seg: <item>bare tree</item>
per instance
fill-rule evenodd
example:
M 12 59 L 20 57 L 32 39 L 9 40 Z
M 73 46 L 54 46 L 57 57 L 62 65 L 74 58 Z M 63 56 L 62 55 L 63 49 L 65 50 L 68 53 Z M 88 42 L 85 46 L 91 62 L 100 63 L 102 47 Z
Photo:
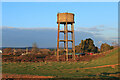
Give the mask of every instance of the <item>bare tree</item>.
M 32 48 L 32 53 L 34 54 L 38 53 L 38 49 L 39 50 L 36 43 L 33 43 Z

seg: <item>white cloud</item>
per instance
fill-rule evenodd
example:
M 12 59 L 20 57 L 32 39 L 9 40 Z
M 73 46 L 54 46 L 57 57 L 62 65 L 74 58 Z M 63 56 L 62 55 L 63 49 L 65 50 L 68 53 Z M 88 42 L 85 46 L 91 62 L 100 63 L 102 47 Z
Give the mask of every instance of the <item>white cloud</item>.
M 100 26 L 87 27 L 77 27 L 76 30 L 79 31 L 87 32 L 92 34 L 96 36 L 101 35 L 103 34 L 100 32 L 104 31 L 104 25 L 98 25 Z
M 33 27 L 35 28 L 31 27 L 33 28 L 28 27 L 30 28 L 24 27 L 13 27 L 3 26 L 2 29 L 8 29 L 6 28 L 11 29 L 15 29 L 28 30 L 37 30 L 44 29 L 48 29 L 57 30 L 57 28 L 55 27 Z
M 24 46 L 26 43 L 26 45 L 31 44 L 35 41 L 39 43 L 38 44 L 42 47 L 47 47 L 45 46 L 50 47 L 51 45 L 55 46 L 56 45 L 57 33 L 57 27 L 42 27 L 26 28 L 22 27 L 24 28 L 17 27 L 19 28 L 13 27 L 3 27 L 3 31 L 2 29 L 3 35 L 3 42 L 4 44 L 2 45 L 9 46 L 20 46 L 18 45 Z M 76 29 L 75 32 L 75 36 L 76 44 L 79 44 L 80 41 L 87 38 L 92 38 L 95 42 L 98 47 L 99 45 L 100 47 L 101 43 L 107 42 L 105 43 L 110 43 L 114 41 L 117 41 L 117 37 L 105 37 L 99 29 L 99 32 L 92 30 L 94 31 L 87 31 L 81 30 L 80 32 L 80 29 Z M 102 26 L 102 28 L 103 30 L 104 26 Z M 34 37 L 32 40 L 31 37 Z M 100 27 L 95 27 L 97 28 L 101 27 L 99 26 Z M 92 27 L 91 29 L 93 29 Z M 6 36 L 8 37 L 5 37 Z
M 93 32 L 97 32 L 104 31 L 104 25 L 99 25 L 99 26 L 87 27 L 77 27 L 77 30 L 82 31 Z
M 43 28 L 21 28 L 23 29 L 19 28 L 9 27 L 4 27 L 2 31 L 3 33 L 2 38 L 3 36 L 3 46 L 8 46 L 6 47 L 10 46 L 8 47 L 13 46 L 19 46 L 17 47 L 24 46 L 31 46 L 33 42 L 36 42 L 39 46 L 40 47 L 44 48 L 51 47 L 56 47 L 57 35 L 57 28 L 47 28 L 49 27 Z M 96 46 L 99 40 L 104 41 L 104 39 L 99 37 L 96 37 L 92 34 L 88 32 L 76 31 L 75 32 L 75 41 L 77 46 L 79 44 L 81 40 L 83 40 L 87 38 L 91 38 L 96 42 Z
M 103 41 L 99 41 L 98 44 L 101 44 L 102 42 Z

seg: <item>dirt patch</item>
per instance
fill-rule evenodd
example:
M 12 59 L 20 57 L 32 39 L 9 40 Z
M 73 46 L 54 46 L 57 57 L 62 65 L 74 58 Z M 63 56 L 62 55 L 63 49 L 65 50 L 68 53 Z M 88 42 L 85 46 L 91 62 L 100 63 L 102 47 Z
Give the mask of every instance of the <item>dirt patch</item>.
M 112 65 L 106 65 L 93 67 L 81 68 L 78 69 L 86 69 L 97 68 L 108 67 L 116 68 L 115 67 L 116 65 L 120 65 L 120 64 L 116 64 Z
M 115 68 L 116 65 L 120 65 L 120 64 L 115 64 L 113 65 L 106 65 L 93 67 L 81 68 L 76 68 L 75 70 L 86 69 L 96 68 L 109 67 Z M 72 70 L 74 69 L 63 69 L 66 70 Z
M 2 76 L 2 78 L 6 79 L 7 78 L 55 78 L 52 76 L 39 76 L 33 75 L 29 75 L 23 74 L 25 75 L 21 74 L 13 74 L 3 73 Z

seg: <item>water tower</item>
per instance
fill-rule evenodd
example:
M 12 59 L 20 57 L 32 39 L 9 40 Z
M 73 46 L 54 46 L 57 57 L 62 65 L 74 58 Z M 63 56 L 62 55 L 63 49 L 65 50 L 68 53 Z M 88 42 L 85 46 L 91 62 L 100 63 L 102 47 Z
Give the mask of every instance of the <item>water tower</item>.
M 57 16 L 58 32 L 57 37 L 57 61 L 59 61 L 59 56 L 60 50 L 59 46 L 60 42 L 64 42 L 64 49 L 63 49 L 66 54 L 66 61 L 68 61 L 68 42 L 72 42 L 72 59 L 75 60 L 75 43 L 74 30 L 74 22 L 75 24 L 74 19 L 74 14 L 72 13 L 58 13 Z M 64 39 L 63 40 L 59 39 L 60 35 L 60 33 L 64 33 Z M 64 30 L 60 30 L 61 25 L 64 25 Z M 68 33 L 70 33 L 71 37 L 70 41 L 68 38 Z M 68 30 L 68 27 L 71 27 L 71 30 Z M 68 26 L 69 25 L 71 26 Z

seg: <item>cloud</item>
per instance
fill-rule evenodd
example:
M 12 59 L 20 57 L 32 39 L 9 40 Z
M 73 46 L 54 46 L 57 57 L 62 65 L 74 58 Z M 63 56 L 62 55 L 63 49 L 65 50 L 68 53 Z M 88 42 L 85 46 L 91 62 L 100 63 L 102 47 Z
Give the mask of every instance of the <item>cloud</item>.
M 52 28 L 38 28 L 40 29 L 36 28 L 21 28 L 23 29 L 19 28 L 11 28 L 7 27 L 9 28 L 4 28 L 2 29 L 3 37 L 2 35 L 3 43 L 2 41 L 4 47 L 5 46 L 10 46 L 8 47 L 12 46 L 23 47 L 28 46 L 32 46 L 32 43 L 36 42 L 39 46 L 40 47 L 48 47 L 46 46 L 51 47 L 55 47 L 56 45 L 56 36 L 57 30 Z
M 25 47 L 32 46 L 33 43 L 36 42 L 38 46 L 38 47 L 43 48 L 56 48 L 57 44 L 56 45 L 57 41 L 57 28 L 46 28 L 48 27 L 44 28 L 17 28 L 11 27 L 13 28 L 8 27 L 4 27 L 3 29 L 2 27 L 2 42 L 3 47 Z M 79 44 L 81 40 L 85 40 L 87 38 L 91 38 L 93 39 L 96 46 L 100 46 L 101 45 L 97 43 L 100 41 L 109 43 L 110 42 L 106 40 L 102 37 L 97 37 L 92 33 L 81 31 L 79 31 L 75 30 L 75 45 L 78 45 Z
M 97 27 L 89 27 L 91 28 L 85 27 L 79 27 L 79 29 L 78 27 L 79 31 L 85 31 L 92 32 L 96 32 L 103 31 L 105 29 L 100 29 Z
M 109 40 L 113 41 L 118 42 L 119 37 L 112 37 L 108 38 Z
M 103 25 L 97 25 L 99 26 L 87 27 L 77 27 L 76 30 L 79 31 L 87 32 L 92 34 L 96 36 L 102 36 L 103 34 L 103 36 L 107 34 L 105 33 L 112 31 L 110 30 L 117 32 L 119 30 L 115 27 L 106 27 Z
M 98 41 L 98 44 L 101 44 L 102 42 L 103 41 Z
M 118 29 L 113 27 L 108 27 L 110 28 L 106 28 L 109 30 L 118 31 Z
M 99 25 L 99 26 L 87 27 L 77 27 L 77 30 L 81 31 L 90 32 L 97 32 L 104 31 L 104 25 Z
M 104 29 L 98 28 L 101 26 L 96 26 L 88 28 L 84 27 L 79 27 L 80 30 L 89 31 L 99 32 L 100 31 L 104 31 Z
M 87 27 L 77 27 L 76 31 L 77 29 L 77 31 L 81 31 L 85 32 L 90 33 L 96 36 L 100 35 L 104 35 L 100 32 L 103 31 L 104 31 L 104 25 L 98 25 L 100 26 Z
M 55 27 L 33 27 L 35 28 L 31 27 L 33 28 L 28 27 L 30 28 L 24 27 L 10 27 L 4 26 L 1 28 L 6 29 L 15 29 L 28 30 L 37 30 L 44 29 L 48 29 L 57 30 L 57 28 Z

